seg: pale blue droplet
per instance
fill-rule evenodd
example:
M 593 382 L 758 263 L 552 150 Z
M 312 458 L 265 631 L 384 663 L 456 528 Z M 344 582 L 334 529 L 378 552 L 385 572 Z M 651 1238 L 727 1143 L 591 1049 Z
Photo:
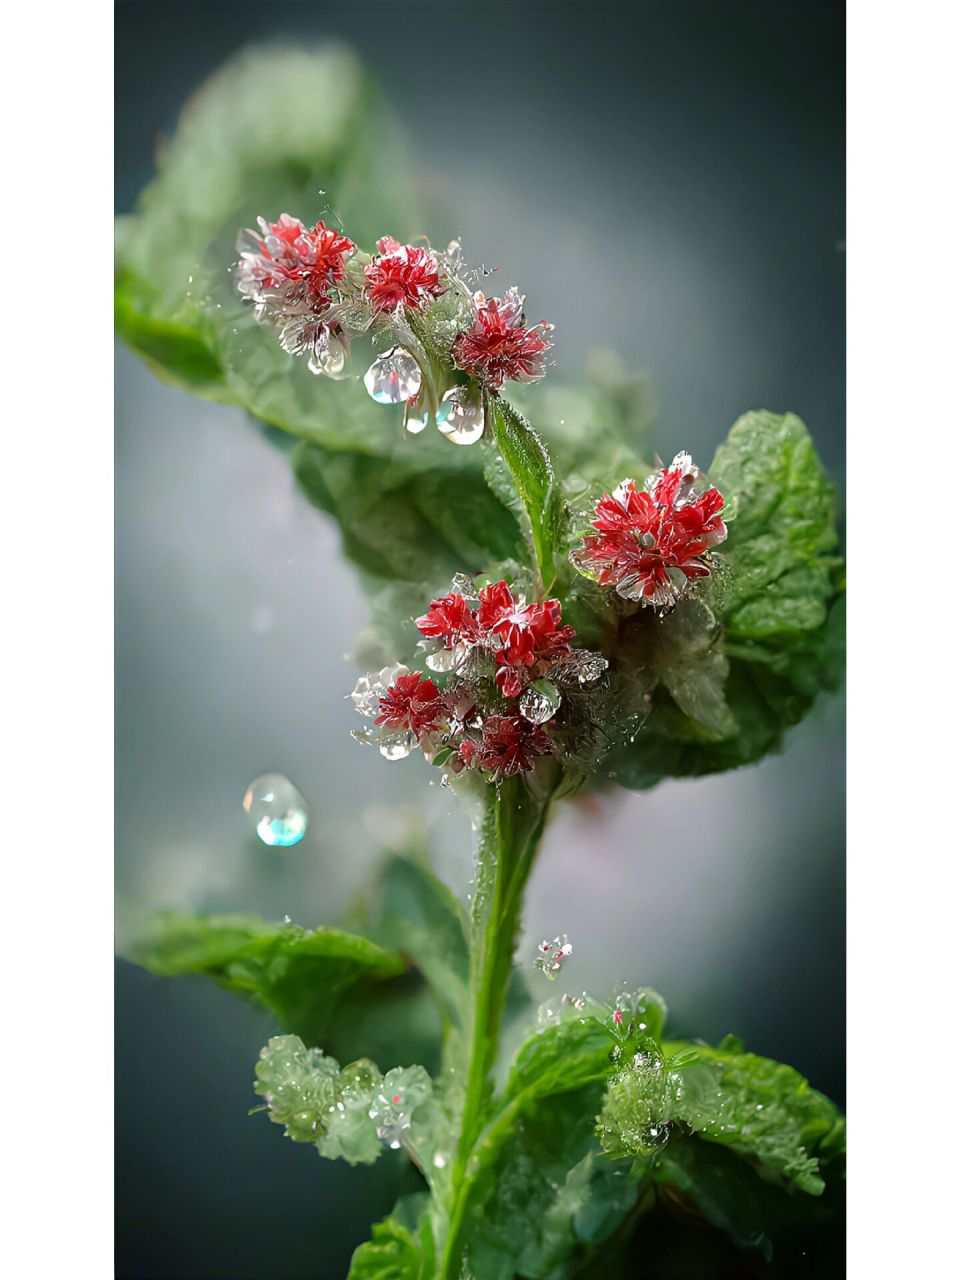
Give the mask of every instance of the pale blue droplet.
M 287 847 L 297 844 L 305 834 L 309 816 L 308 807 L 302 794 L 285 776 L 273 773 L 258 777 L 248 787 L 243 798 L 242 807 L 249 817 L 260 840 L 266 845 L 273 847 Z

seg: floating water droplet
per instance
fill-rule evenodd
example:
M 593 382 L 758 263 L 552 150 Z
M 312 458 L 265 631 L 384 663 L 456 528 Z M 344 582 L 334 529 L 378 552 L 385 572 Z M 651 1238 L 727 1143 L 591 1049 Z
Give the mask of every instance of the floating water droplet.
M 484 426 L 484 413 L 482 404 L 477 398 L 471 398 L 470 390 L 464 386 L 457 386 L 446 392 L 443 397 L 437 416 L 437 425 L 442 434 L 453 443 L 465 446 L 475 443 L 483 436 Z
M 303 839 L 307 826 L 309 813 L 305 799 L 296 787 L 283 775 L 273 773 L 258 777 L 248 787 L 242 801 L 242 807 L 249 816 L 261 841 L 268 846 L 290 847 Z
M 573 947 L 565 933 L 555 937 L 552 941 L 545 939 L 538 944 L 538 953 L 533 966 L 551 981 L 555 981 L 557 975 L 561 970 L 564 962 L 572 953 Z
M 418 394 L 421 384 L 421 371 L 417 362 L 411 354 L 401 347 L 395 347 L 378 357 L 366 372 L 363 381 L 368 394 L 379 404 L 399 404 L 409 400 Z
M 521 715 L 530 722 L 536 724 L 543 724 L 555 715 L 561 704 L 561 695 L 555 684 L 546 679 L 539 679 L 530 684 L 521 696 L 519 704 Z

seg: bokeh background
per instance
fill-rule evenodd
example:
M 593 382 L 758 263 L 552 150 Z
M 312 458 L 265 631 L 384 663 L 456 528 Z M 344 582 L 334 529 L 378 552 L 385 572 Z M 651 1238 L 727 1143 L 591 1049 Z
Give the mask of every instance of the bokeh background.
M 427 188 L 448 206 L 469 256 L 522 283 L 534 311 L 557 322 L 557 365 L 573 378 L 596 347 L 651 375 L 659 407 L 653 442 L 665 457 L 686 446 L 702 461 L 745 408 L 793 409 L 807 421 L 826 465 L 842 490 L 844 386 L 844 11 L 835 3 L 684 3 L 156 3 L 126 0 L 116 7 L 116 201 L 125 213 L 153 172 L 155 148 L 198 83 L 236 49 L 261 40 L 331 37 L 350 42 L 385 88 Z M 347 737 L 354 717 L 343 697 L 356 676 L 345 656 L 367 619 L 365 602 L 332 524 L 296 491 L 286 457 L 240 410 L 204 403 L 162 385 L 125 349 L 117 349 L 117 884 L 119 929 L 146 907 L 252 911 L 308 924 L 337 922 L 362 892 L 391 828 L 423 818 L 438 870 L 459 890 L 469 878 L 468 832 L 452 801 L 411 766 L 391 766 Z M 557 813 L 531 884 L 522 957 L 532 963 L 535 939 L 566 930 L 575 946 L 565 985 L 605 994 L 622 978 L 655 986 L 667 996 L 677 1029 L 713 1039 L 735 1029 L 757 1051 L 791 1062 L 836 1099 L 844 1099 L 844 757 L 842 701 L 831 697 L 788 737 L 785 753 L 733 774 L 614 796 Z M 123 1280 L 288 1280 L 345 1275 L 349 1254 L 407 1183 L 399 1159 L 354 1171 L 285 1142 L 261 1117 L 247 1120 L 254 1058 L 271 1027 L 264 1017 L 200 982 L 169 983 L 117 962 L 117 1275 Z M 258 845 L 239 806 L 247 782 L 265 770 L 287 773 L 308 797 L 313 820 L 303 843 L 282 853 Z

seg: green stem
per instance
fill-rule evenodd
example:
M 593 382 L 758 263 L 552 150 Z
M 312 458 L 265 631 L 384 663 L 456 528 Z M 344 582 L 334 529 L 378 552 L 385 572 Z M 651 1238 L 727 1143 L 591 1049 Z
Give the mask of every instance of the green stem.
M 473 1012 L 470 1047 L 458 1147 L 451 1180 L 451 1201 L 448 1230 L 441 1271 L 442 1280 L 457 1280 L 460 1275 L 462 1235 L 472 1180 L 468 1173 L 471 1154 L 482 1131 L 488 1103 L 492 1095 L 491 1074 L 497 1058 L 501 1025 L 509 984 L 513 954 L 523 901 L 524 891 L 547 816 L 549 797 L 533 797 L 522 780 L 513 776 L 490 788 L 478 841 L 471 956 L 471 996 Z

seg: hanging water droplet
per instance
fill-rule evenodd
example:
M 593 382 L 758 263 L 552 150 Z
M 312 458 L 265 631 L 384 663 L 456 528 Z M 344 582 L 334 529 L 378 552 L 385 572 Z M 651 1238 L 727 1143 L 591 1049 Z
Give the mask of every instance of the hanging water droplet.
M 418 394 L 421 384 L 421 371 L 417 362 L 411 354 L 401 347 L 395 347 L 378 357 L 366 372 L 363 381 L 368 394 L 379 404 L 399 404 L 409 400 Z
M 470 389 L 464 386 L 457 386 L 446 392 L 443 397 L 437 416 L 437 425 L 442 434 L 453 443 L 460 445 L 470 445 L 477 442 L 484 433 L 484 415 L 482 403 L 477 399 L 471 398 Z
M 404 427 L 409 434 L 419 434 L 428 426 L 431 418 L 429 411 L 420 404 L 419 397 L 415 396 L 408 400 L 404 412 Z
M 336 377 L 342 372 L 345 365 L 346 356 L 343 346 L 337 341 L 321 349 L 315 350 L 308 363 L 309 372 L 329 377 Z
M 555 715 L 561 703 L 561 694 L 552 682 L 546 679 L 539 679 L 530 684 L 520 698 L 520 711 L 523 717 L 534 724 L 543 724 Z
M 379 748 L 381 755 L 390 762 L 407 758 L 417 746 L 417 738 L 413 733 L 405 732 L 394 738 L 390 738 L 381 742 Z
M 305 834 L 309 814 L 305 799 L 296 787 L 283 775 L 274 773 L 258 777 L 248 787 L 243 798 L 242 807 L 249 816 L 261 841 L 268 846 L 289 847 L 299 842 Z
M 538 953 L 533 966 L 551 981 L 555 981 L 557 975 L 561 970 L 564 962 L 572 954 L 573 948 L 566 934 L 561 934 L 550 940 L 544 939 L 538 945 Z

